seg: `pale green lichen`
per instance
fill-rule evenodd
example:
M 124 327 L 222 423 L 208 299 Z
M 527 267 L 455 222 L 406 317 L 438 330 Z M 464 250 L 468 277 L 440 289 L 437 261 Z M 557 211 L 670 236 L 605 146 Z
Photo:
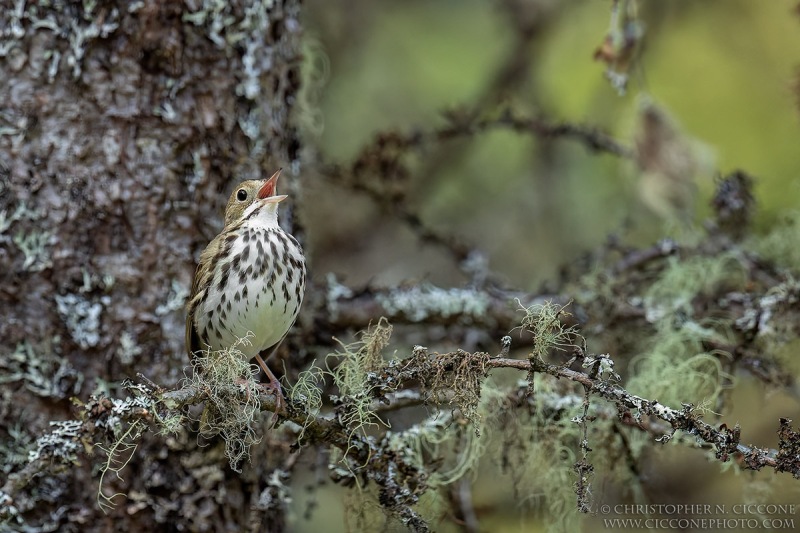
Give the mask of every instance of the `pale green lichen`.
M 171 282 L 171 288 L 167 295 L 166 301 L 156 307 L 155 312 L 156 316 L 162 316 L 174 311 L 183 309 L 189 294 L 188 289 L 174 278 Z
M 379 502 L 378 489 L 372 485 L 363 486 L 358 485 L 351 490 L 346 491 L 342 496 L 344 514 L 343 519 L 344 531 L 349 533 L 356 532 L 401 531 L 397 528 L 391 529 L 390 524 L 391 518 Z M 404 527 L 403 532 L 409 529 Z M 331 462 L 330 468 L 334 465 Z
M 723 378 L 733 379 L 723 373 L 720 357 L 708 353 L 703 346 L 704 342 L 711 341 L 728 344 L 723 332 L 688 321 L 676 329 L 665 323 L 662 329 L 648 340 L 640 355 L 633 358 L 630 363 L 632 376 L 625 387 L 634 394 L 650 398 L 655 398 L 667 405 L 679 405 L 683 402 L 691 401 L 698 403 L 715 401 L 721 391 Z
M 398 453 L 408 463 L 427 473 L 427 483 L 433 488 L 450 485 L 470 473 L 474 473 L 478 465 L 480 458 L 484 455 L 489 439 L 464 423 L 469 421 L 456 411 L 451 410 L 446 412 L 437 412 L 423 421 L 402 432 L 387 432 L 386 438 L 390 449 Z M 492 417 L 499 407 L 498 403 L 506 395 L 499 389 L 490 383 L 483 386 L 477 418 Z M 431 469 L 431 457 L 436 466 Z
M 504 471 L 509 476 L 514 492 L 514 500 L 523 514 L 528 512 L 545 513 L 548 518 L 546 531 L 580 531 L 581 514 L 576 511 L 574 485 L 576 480 L 573 470 L 582 437 L 581 427 L 572 420 L 582 414 L 582 397 L 573 394 L 565 395 L 560 383 L 547 376 L 537 374 L 534 379 L 535 395 L 531 397 L 530 409 L 522 409 L 495 411 L 495 416 L 489 419 L 495 425 L 486 433 L 493 438 L 492 446 L 499 446 L 503 451 Z M 598 454 L 593 458 L 596 468 L 600 466 L 605 454 Z M 521 381 L 519 385 L 520 393 L 529 387 L 527 381 Z M 594 404 L 588 414 L 594 415 Z
M 0 235 L 4 233 L 10 228 L 14 221 L 18 220 L 19 216 L 19 211 L 20 207 L 18 206 L 16 211 L 9 216 L 6 210 L 0 210 Z M 2 135 L 2 131 L 0 131 L 0 135 Z
M 235 92 L 246 99 L 255 101 L 263 95 L 261 76 L 273 68 L 272 49 L 265 46 L 265 37 L 269 31 L 271 22 L 269 12 L 273 5 L 271 0 L 250 2 L 245 6 L 241 16 L 237 15 L 229 3 L 221 0 L 203 0 L 196 11 L 183 13 L 183 21 L 205 29 L 206 37 L 221 50 L 229 50 L 236 49 L 243 52 L 242 58 L 243 70 L 239 73 L 240 78 Z
M 124 365 L 130 365 L 136 360 L 138 356 L 142 354 L 143 350 L 131 333 L 127 331 L 123 331 L 120 335 L 119 340 L 119 346 L 116 353 L 118 361 Z
M 524 315 L 518 328 L 527 331 L 533 335 L 531 357 L 542 358 L 552 351 L 562 351 L 576 345 L 576 340 L 585 345 L 585 342 L 575 326 L 566 326 L 563 321 L 571 315 L 563 307 L 550 301 L 539 303 L 526 307 L 517 299 L 518 308 Z
M 130 418 L 131 414 L 137 411 L 150 411 L 154 410 L 154 404 L 152 399 L 148 395 L 140 394 L 127 397 L 125 399 L 109 398 L 111 404 L 111 408 L 109 416 L 95 422 L 98 427 L 105 427 L 111 430 L 117 436 L 127 431 L 124 420 Z M 137 386 L 131 385 L 128 388 L 135 390 Z
M 317 415 L 322 407 L 322 387 L 324 383 L 325 372 L 320 368 L 315 365 L 316 361 L 314 361 L 309 368 L 299 373 L 298 377 L 294 385 L 289 388 L 288 397 L 293 404 L 298 404 L 302 405 L 305 411 L 312 415 Z M 308 417 L 307 423 L 301 430 L 298 440 L 301 440 L 307 425 L 313 421 L 313 417 Z
M 136 417 L 143 413 L 151 413 L 164 429 L 177 414 L 169 414 L 164 419 L 160 416 L 151 392 L 145 385 L 127 382 L 124 387 L 134 394 L 124 399 L 103 398 L 101 404 L 108 415 L 93 419 L 95 427 L 105 429 L 110 439 L 109 444 L 95 443 L 94 447 L 106 455 L 105 461 L 99 466 L 100 476 L 96 498 L 99 506 L 104 513 L 115 505 L 114 500 L 118 497 L 126 497 L 121 493 L 106 494 L 104 486 L 107 474 L 112 471 L 118 479 L 122 480 L 120 473 L 132 458 L 147 427 L 147 423 L 141 418 Z
M 376 295 L 376 300 L 383 308 L 385 313 L 390 316 L 397 316 L 401 315 L 413 322 L 422 322 L 432 316 L 447 318 L 453 316 L 459 316 L 466 321 L 480 321 L 484 320 L 489 308 L 490 300 L 486 294 L 475 290 L 454 288 L 444 289 L 429 285 L 423 285 L 400 289 Z
M 4 28 L 0 29 L 0 57 L 6 57 L 18 44 L 25 34 L 25 29 L 22 23 L 25 11 L 26 0 L 15 0 L 13 8 L 6 10 L 7 22 Z
M 800 248 L 797 244 L 800 240 L 800 211 L 791 211 L 785 215 L 782 222 L 774 225 L 772 229 L 767 235 L 750 238 L 747 244 L 748 248 L 753 249 L 766 259 L 773 261 L 779 266 L 797 272 L 800 268 Z
M 586 357 L 582 365 L 583 368 L 590 369 L 597 365 L 597 377 L 602 380 L 617 382 L 621 381 L 621 377 L 614 369 L 615 364 L 609 354 L 601 354 L 599 355 L 592 355 Z
M 38 272 L 43 270 L 52 266 L 48 246 L 53 233 L 45 231 L 32 231 L 27 233 L 19 232 L 14 236 L 13 241 L 24 255 L 24 259 L 22 269 L 31 272 Z
M 160 426 L 158 433 L 160 435 L 174 435 L 179 433 L 183 429 L 185 422 L 185 417 L 178 413 L 171 412 L 163 416 L 156 416 L 156 419 Z
M 262 118 L 259 109 L 252 109 L 247 114 L 240 117 L 237 122 L 241 130 L 247 138 L 248 137 L 251 141 L 258 142 L 261 138 L 261 122 Z
M 42 459 L 49 460 L 55 459 L 62 463 L 76 463 L 78 456 L 84 449 L 80 439 L 82 435 L 82 422 L 78 420 L 68 420 L 66 421 L 52 421 L 48 424 L 53 429 L 48 433 L 37 439 L 34 449 L 29 452 L 27 461 L 32 462 Z
M 694 257 L 683 259 L 671 257 L 666 268 L 644 294 L 642 301 L 648 321 L 653 323 L 677 312 L 692 314 L 691 304 L 696 297 L 709 295 L 723 284 L 728 284 L 734 287 L 743 286 L 745 279 L 745 272 L 740 262 L 732 254 L 723 254 L 713 257 Z
M 35 229 L 28 229 L 27 231 L 19 230 L 11 240 L 23 254 L 23 262 L 22 269 L 26 271 L 37 272 L 52 266 L 48 247 L 53 234 L 46 231 L 39 231 Z M 24 201 L 19 203 L 10 216 L 6 210 L 0 211 L 0 242 L 8 241 L 8 237 L 3 234 L 16 222 L 22 220 L 36 221 L 42 217 L 42 213 L 37 209 L 30 209 Z
M 106 274 L 99 276 L 91 272 L 86 268 L 81 268 L 82 278 L 82 284 L 79 288 L 79 292 L 86 294 L 92 292 L 97 288 L 107 293 L 112 288 L 115 282 L 114 276 L 110 274 Z
M 447 404 L 458 408 L 462 417 L 473 425 L 476 433 L 480 431 L 481 415 L 478 408 L 487 371 L 486 364 L 490 357 L 486 352 L 468 352 L 461 349 L 446 353 L 429 353 L 426 347 L 414 346 L 411 359 L 406 360 L 417 369 L 416 376 L 427 401 L 437 404 Z
M 191 12 L 185 12 L 182 16 L 182 20 L 198 26 L 202 26 L 206 28 L 208 38 L 220 49 L 225 49 L 227 43 L 227 39 L 223 34 L 229 26 L 233 25 L 236 19 L 230 13 L 231 6 L 225 0 L 203 0 L 202 4 L 197 11 Z
M 242 57 L 243 75 L 241 82 L 236 86 L 236 93 L 241 96 L 254 101 L 260 97 L 263 91 L 261 85 L 261 76 L 273 68 L 272 49 L 265 48 L 264 37 L 268 32 L 270 27 L 269 9 L 272 5 L 272 1 L 265 2 L 256 0 L 245 5 L 244 16 L 238 27 L 243 33 L 244 47 L 244 53 Z
M 30 126 L 29 117 L 22 115 L 13 116 L 12 113 L 0 113 L 0 137 L 9 137 L 13 147 L 17 147 L 24 141 L 26 133 Z M 8 228 L 4 224 L 0 223 L 0 234 Z M 5 216 L 5 210 L 1 213 Z
M 103 296 L 94 301 L 88 299 L 83 296 L 75 294 L 55 295 L 57 310 L 74 340 L 84 349 L 97 346 L 100 341 L 100 317 L 104 307 L 111 303 L 110 297 Z
M 699 297 L 709 297 L 724 287 L 734 289 L 743 285 L 746 279 L 744 268 L 734 255 L 722 254 L 714 257 L 671 258 L 657 280 L 648 288 L 640 302 L 634 302 L 643 306 L 646 319 L 654 325 L 656 332 L 649 337 L 640 339 L 640 354 L 631 361 L 632 377 L 627 385 L 628 390 L 645 397 L 656 398 L 666 404 L 676 405 L 688 401 L 713 403 L 719 395 L 723 378 L 731 379 L 723 374 L 719 355 L 707 353 L 706 344 L 726 345 L 734 343 L 730 324 L 722 320 L 698 322 L 692 318 L 694 314 L 693 303 Z
M 28 462 L 29 451 L 35 446 L 36 438 L 28 420 L 17 419 L 7 424 L 4 428 L 7 438 L 0 439 L 0 473 L 6 480 L 12 472 L 17 471 Z M 3 524 L 16 516 L 15 510 L 8 507 L 14 502 L 3 501 L 3 492 L 0 490 L 0 532 Z
M 347 299 L 352 297 L 354 293 L 350 288 L 338 282 L 335 274 L 329 272 L 326 276 L 326 303 L 327 311 L 332 321 L 336 321 L 338 319 L 339 309 L 337 303 L 339 299 Z
M 62 398 L 66 395 L 76 394 L 80 391 L 85 377 L 73 367 L 67 359 L 54 353 L 54 348 L 59 342 L 59 337 L 54 338 L 35 347 L 29 341 L 24 341 L 17 344 L 14 351 L 0 358 L 0 384 L 19 382 L 24 383 L 26 389 L 39 396 L 43 397 Z
M 174 107 L 170 102 L 162 102 L 160 105 L 153 108 L 153 114 L 159 117 L 166 122 L 170 124 L 178 124 L 180 117 Z
M 206 168 L 204 162 L 208 157 L 208 148 L 206 144 L 202 144 L 196 149 L 192 150 L 191 154 L 192 158 L 192 172 L 186 177 L 188 193 L 193 193 L 197 189 L 198 185 L 204 182 L 206 178 Z
M 126 494 L 120 493 L 105 494 L 104 489 L 105 475 L 111 471 L 119 480 L 124 481 L 120 473 L 131 460 L 138 446 L 138 442 L 146 428 L 146 424 L 140 420 L 135 420 L 109 445 L 96 444 L 97 448 L 106 454 L 106 460 L 100 467 L 101 472 L 96 499 L 99 506 L 104 513 L 111 509 L 115 506 L 114 499 L 118 497 L 124 498 Z
M 251 102 L 251 108 L 238 118 L 238 125 L 242 132 L 251 141 L 248 160 L 255 161 L 262 160 L 270 148 L 270 135 L 264 133 L 287 121 L 289 110 L 283 105 L 263 106 L 265 99 L 281 98 L 274 91 L 291 90 L 282 80 L 286 77 L 275 68 L 284 63 L 289 64 L 295 62 L 296 54 L 294 40 L 299 41 L 300 26 L 296 19 L 299 15 L 293 5 L 286 5 L 279 9 L 280 18 L 272 19 L 274 2 L 270 0 L 253 0 L 239 9 L 222 0 L 199 0 L 192 3 L 182 16 L 183 20 L 196 26 L 199 33 L 203 35 L 228 57 L 241 59 L 241 67 L 234 70 L 236 95 Z M 257 174 L 259 169 L 251 166 L 241 171 L 242 175 Z M 298 160 L 290 161 L 292 173 L 297 173 Z M 275 36 L 279 36 L 279 42 L 271 42 Z
M 90 43 L 98 39 L 106 39 L 118 29 L 121 21 L 119 10 L 115 7 L 109 9 L 97 10 L 97 2 L 88 0 L 78 3 L 51 2 L 46 0 L 32 1 L 16 0 L 14 9 L 10 10 L 10 23 L 6 29 L 0 32 L 0 57 L 5 57 L 15 50 L 21 49 L 20 44 L 27 34 L 42 30 L 51 31 L 57 39 L 64 39 L 68 44 L 67 52 L 63 54 L 57 50 L 53 50 L 44 58 L 51 60 L 51 66 L 47 69 L 48 81 L 52 83 L 63 59 L 65 64 L 71 68 L 73 78 L 80 77 L 85 56 Z

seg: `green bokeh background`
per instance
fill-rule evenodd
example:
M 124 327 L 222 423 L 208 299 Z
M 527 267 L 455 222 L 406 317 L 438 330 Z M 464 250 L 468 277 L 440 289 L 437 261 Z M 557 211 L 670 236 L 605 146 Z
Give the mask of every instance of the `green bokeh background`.
M 742 169 L 757 179 L 758 226 L 765 229 L 783 211 L 800 207 L 800 81 L 800 17 L 795 0 L 639 1 L 638 8 L 645 31 L 641 59 L 625 95 L 619 95 L 603 76 L 604 65 L 591 59 L 609 29 L 611 0 L 494 2 L 473 0 L 353 1 L 309 0 L 305 6 L 308 59 L 305 109 L 302 118 L 307 143 L 328 162 L 349 163 L 377 132 L 427 130 L 443 125 L 442 110 L 472 104 L 486 97 L 488 84 L 517 41 L 506 4 L 535 19 L 536 35 L 525 52 L 528 71 L 502 101 L 524 115 L 596 126 L 630 146 L 638 106 L 643 93 L 667 111 L 702 152 L 706 167 L 698 176 L 697 222 L 706 216 L 716 174 Z M 432 227 L 463 236 L 488 254 L 492 268 L 516 287 L 533 290 L 555 276 L 560 266 L 601 245 L 610 233 L 619 233 L 630 242 L 644 244 L 665 234 L 665 222 L 643 207 L 636 193 L 636 172 L 631 164 L 613 156 L 593 153 L 574 140 L 544 140 L 500 130 L 433 148 L 415 159 L 410 203 Z M 369 199 L 338 188 L 312 172 L 306 187 L 308 215 L 318 233 L 311 235 L 314 264 L 319 272 L 334 271 L 349 283 L 389 284 L 408 279 L 427 279 L 445 285 L 458 285 L 465 280 L 442 251 L 420 244 L 408 229 L 394 221 Z M 761 385 L 744 380 L 742 391 L 736 396 L 734 418 L 751 432 L 742 439 L 766 445 L 774 441 L 774 419 L 798 411 L 797 400 L 777 394 L 765 399 Z M 667 448 L 654 449 L 652 476 L 672 469 L 706 471 L 716 484 L 700 489 L 720 500 L 741 501 L 745 476 L 719 475 L 719 465 L 707 464 L 701 453 Z M 476 499 L 486 530 L 531 531 L 537 522 L 521 518 L 513 502 L 499 503 L 509 494 L 478 478 Z M 322 510 L 304 528 L 339 522 L 341 494 L 324 491 L 318 494 Z
M 609 29 L 611 1 L 518 2 L 537 23 L 537 34 L 527 51 L 529 72 L 502 101 L 525 115 L 597 126 L 630 145 L 639 98 L 644 93 L 668 112 L 704 154 L 705 172 L 698 176 L 700 216 L 706 212 L 716 173 L 742 169 L 756 177 L 761 221 L 768 220 L 779 210 L 796 207 L 800 198 L 797 95 L 792 91 L 800 64 L 800 18 L 792 12 L 794 1 L 639 2 L 639 15 L 646 31 L 640 66 L 634 73 L 627 94 L 620 97 L 603 76 L 604 65 L 591 59 Z M 481 100 L 492 77 L 515 43 L 513 26 L 501 2 L 467 1 L 339 2 L 312 0 L 306 7 L 310 63 L 316 65 L 312 90 L 313 126 L 306 129 L 307 139 L 328 161 L 349 162 L 379 131 L 430 129 L 443 124 L 442 111 Z M 633 238 L 645 242 L 663 234 L 663 222 L 641 207 L 635 188 L 633 165 L 611 156 L 593 154 L 572 140 L 544 141 L 499 130 L 464 141 L 456 141 L 447 161 L 431 169 L 423 157 L 411 194 L 415 206 L 432 226 L 466 236 L 489 253 L 496 269 L 509 275 L 514 285 L 533 287 L 582 251 L 597 246 L 609 233 L 620 231 L 624 221 L 634 222 Z M 342 216 L 348 240 L 358 254 L 377 247 L 367 231 L 381 214 L 373 210 L 362 218 L 353 213 Z M 416 262 L 387 271 L 385 281 L 432 274 Z M 313 208 L 334 217 L 340 200 L 335 193 L 317 195 L 331 200 Z M 371 260 L 364 272 L 349 272 L 357 281 L 387 270 Z M 320 235 L 321 242 L 338 242 L 337 236 Z M 352 226 L 346 224 L 347 217 L 358 218 Z M 328 260 L 324 246 L 315 247 Z

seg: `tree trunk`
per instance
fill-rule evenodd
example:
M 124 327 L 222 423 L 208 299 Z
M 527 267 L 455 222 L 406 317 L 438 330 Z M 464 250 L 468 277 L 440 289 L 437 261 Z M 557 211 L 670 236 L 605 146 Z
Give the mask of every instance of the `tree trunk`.
M 184 304 L 199 251 L 221 227 L 221 211 L 233 182 L 268 175 L 281 166 L 291 174 L 297 172 L 299 141 L 292 125 L 292 105 L 299 87 L 299 0 L 214 2 L 209 0 L 58 2 L 44 8 L 33 2 L 2 0 L 0 18 L 0 251 L 0 336 L 2 340 L 0 426 L 0 457 L 5 476 L 27 458 L 25 452 L 53 421 L 74 418 L 69 398 L 86 398 L 140 372 L 166 386 L 180 382 L 189 363 L 184 348 Z M 241 475 L 231 470 L 215 442 L 200 448 L 194 435 L 184 430 L 173 438 L 146 436 L 123 472 L 124 482 L 107 473 L 102 486 L 105 494 L 126 493 L 105 515 L 97 503 L 98 468 L 104 456 L 98 449 L 72 471 L 43 480 L 35 478 L 12 504 L 16 513 L 9 525 L 85 531 L 168 529 L 202 531 L 282 530 L 284 508 L 278 498 L 269 499 L 275 454 L 254 456 Z

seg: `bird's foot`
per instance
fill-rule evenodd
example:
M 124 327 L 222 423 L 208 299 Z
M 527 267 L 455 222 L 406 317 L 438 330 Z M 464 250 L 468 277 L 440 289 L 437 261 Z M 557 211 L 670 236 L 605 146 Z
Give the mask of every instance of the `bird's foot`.
M 287 403 L 283 395 L 282 387 L 279 381 L 272 375 L 269 383 L 262 383 L 261 386 L 265 391 L 274 394 L 276 402 L 276 408 L 272 418 L 273 427 L 277 422 L 280 414 L 286 414 Z

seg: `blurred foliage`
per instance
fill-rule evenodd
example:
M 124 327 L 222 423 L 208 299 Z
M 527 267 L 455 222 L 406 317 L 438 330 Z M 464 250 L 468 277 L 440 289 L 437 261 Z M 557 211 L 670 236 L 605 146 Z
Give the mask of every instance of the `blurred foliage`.
M 771 220 L 777 211 L 795 205 L 800 186 L 800 158 L 796 157 L 798 118 L 791 88 L 800 60 L 799 19 L 790 15 L 794 2 L 638 2 L 638 14 L 644 33 L 638 65 L 632 71 L 627 93 L 620 97 L 603 75 L 604 65 L 591 57 L 608 32 L 612 2 L 592 1 L 561 3 L 548 1 L 324 2 L 311 0 L 306 9 L 308 35 L 328 72 L 326 84 L 316 90 L 322 115 L 316 119 L 317 147 L 328 161 L 347 161 L 379 131 L 428 129 L 442 124 L 442 112 L 453 107 L 506 105 L 530 114 L 601 127 L 631 145 L 639 111 L 638 98 L 642 93 L 670 114 L 686 135 L 703 146 L 705 163 L 696 177 L 700 197 L 695 206 L 704 214 L 716 172 L 743 168 L 756 177 L 761 220 Z M 410 186 L 410 197 L 429 223 L 466 236 L 491 255 L 493 265 L 518 285 L 531 287 L 552 276 L 558 266 L 602 241 L 610 232 L 625 232 L 640 243 L 662 233 L 662 221 L 644 207 L 635 187 L 637 171 L 624 161 L 591 153 L 570 141 L 533 139 L 500 131 L 465 140 L 453 141 L 424 150 Z M 363 230 L 382 215 L 363 208 L 363 219 L 351 227 L 351 237 L 369 250 L 381 244 Z M 520 31 L 532 31 L 529 43 L 520 49 L 517 45 Z M 503 69 L 513 63 L 518 77 L 511 81 Z M 412 276 L 427 275 L 424 268 L 407 265 Z
M 598 127 L 630 147 L 665 133 L 647 129 L 643 98 L 663 117 L 677 151 L 694 159 L 682 167 L 694 171 L 691 193 L 678 192 L 695 228 L 707 213 L 716 176 L 740 167 L 756 178 L 757 226 L 764 228 L 800 203 L 800 166 L 796 85 L 800 66 L 800 24 L 795 1 L 751 2 L 741 0 L 638 2 L 636 15 L 643 31 L 624 96 L 604 76 L 605 64 L 592 58 L 612 29 L 612 1 L 497 0 L 371 1 L 336 2 L 308 0 L 305 12 L 310 68 L 306 74 L 308 98 L 301 119 L 307 140 L 323 161 L 347 164 L 380 132 L 429 131 L 444 124 L 444 112 L 460 109 L 484 113 L 507 107 L 528 116 Z M 668 195 L 670 166 L 663 152 L 650 159 L 639 149 L 634 162 L 593 152 L 573 140 L 537 138 L 498 129 L 471 137 L 434 143 L 415 150 L 405 195 L 427 224 L 463 237 L 489 255 L 491 267 L 519 287 L 532 289 L 555 276 L 560 266 L 599 246 L 611 233 L 635 244 L 650 242 L 667 232 L 687 236 L 686 220 L 670 219 L 669 209 L 657 214 L 649 198 Z M 317 222 L 315 261 L 342 273 L 348 282 L 371 281 L 378 284 L 419 277 L 457 284 L 464 282 L 453 268 L 443 267 L 437 252 L 426 249 L 356 193 L 338 191 L 313 171 L 308 179 L 308 216 Z M 746 489 L 731 471 L 719 476 L 714 487 L 705 487 L 686 466 L 686 453 L 641 448 L 644 438 L 634 435 L 629 443 L 632 456 L 659 454 L 639 483 L 631 483 L 628 474 L 596 482 L 606 493 L 603 501 L 694 501 L 686 479 L 697 481 L 699 503 L 740 502 Z M 695 401 L 712 400 L 719 394 L 723 376 L 717 362 L 699 347 L 705 331 L 700 323 L 665 331 L 659 358 L 635 361 L 646 387 L 656 389 L 663 368 L 679 349 L 683 363 L 670 368 L 688 377 L 681 390 L 658 393 L 685 399 L 684 388 L 696 389 Z M 498 479 L 492 465 L 473 486 L 481 523 L 495 531 L 537 528 L 541 516 L 520 517 L 509 478 Z M 738 421 L 756 428 L 785 409 L 796 410 L 798 404 L 781 392 L 764 404 L 762 385 L 744 385 L 734 404 L 759 406 L 737 410 Z M 717 263 L 683 267 L 700 269 L 693 281 L 710 285 L 739 280 L 724 259 Z M 780 234 L 774 232 L 761 246 L 791 261 L 795 249 L 786 243 L 797 224 Z M 553 457 L 552 449 L 533 459 L 525 473 Z M 713 366 L 709 382 L 698 385 L 704 366 Z M 692 457 L 698 472 L 714 467 Z M 324 516 L 303 524 L 331 524 Z M 666 278 L 660 289 L 675 291 Z M 742 440 L 764 438 L 755 433 Z M 786 482 L 774 480 L 772 490 Z

